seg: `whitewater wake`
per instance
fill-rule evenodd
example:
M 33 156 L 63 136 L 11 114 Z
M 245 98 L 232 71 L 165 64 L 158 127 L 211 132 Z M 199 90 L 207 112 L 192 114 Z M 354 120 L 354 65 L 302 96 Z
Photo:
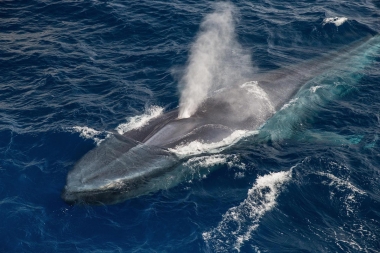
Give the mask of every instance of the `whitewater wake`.
M 288 171 L 273 173 L 259 177 L 253 186 L 248 192 L 247 198 L 238 206 L 230 208 L 223 216 L 222 219 L 216 227 L 209 231 L 202 234 L 204 240 L 213 252 L 230 252 L 234 250 L 239 252 L 244 243 L 250 239 L 253 231 L 256 230 L 259 225 L 260 220 L 266 213 L 274 208 L 277 203 L 276 200 L 279 195 L 284 184 L 291 180 L 293 167 Z

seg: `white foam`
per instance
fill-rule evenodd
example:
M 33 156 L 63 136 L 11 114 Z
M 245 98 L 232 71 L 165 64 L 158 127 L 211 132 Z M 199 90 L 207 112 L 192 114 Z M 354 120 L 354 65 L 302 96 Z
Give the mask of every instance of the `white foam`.
M 240 162 L 240 160 L 237 155 L 232 155 L 228 158 L 230 158 L 227 164 L 229 168 L 236 167 L 240 169 L 241 170 L 246 170 L 246 165 L 244 163 Z
M 76 126 L 71 128 L 76 132 L 80 133 L 81 138 L 90 139 L 94 140 L 97 145 L 99 145 L 105 138 L 102 138 L 100 137 L 106 135 L 106 138 L 112 133 L 105 131 L 98 131 L 96 130 L 85 126 L 85 127 Z
M 331 186 L 335 186 L 339 188 L 346 188 L 352 191 L 361 195 L 367 194 L 366 193 L 353 185 L 347 180 L 343 180 L 329 173 L 320 172 L 316 174 L 327 177 L 332 180 L 331 181 L 329 184 Z
M 159 116 L 163 113 L 164 108 L 157 106 L 151 106 L 144 114 L 136 116 L 129 118 L 127 123 L 125 123 L 118 125 L 115 129 L 119 134 L 123 134 L 129 131 L 134 129 L 138 129 L 144 126 L 151 120 Z
M 299 98 L 297 97 L 290 100 L 290 101 L 282 106 L 280 110 L 283 110 L 296 103 L 297 103 L 297 102 Z
M 314 93 L 319 89 L 324 87 L 322 86 L 312 86 L 314 87 L 310 87 L 311 92 Z
M 234 176 L 235 179 L 244 178 L 245 177 L 245 173 L 243 172 L 236 172 Z
M 273 173 L 259 177 L 257 179 L 254 185 L 248 192 L 248 197 L 238 206 L 230 208 L 223 216 L 222 220 L 217 227 L 208 232 L 202 234 L 203 238 L 210 247 L 212 251 L 219 252 L 230 252 L 236 250 L 239 252 L 243 244 L 251 238 L 251 233 L 259 226 L 259 222 L 263 215 L 272 209 L 277 204 L 276 200 L 280 193 L 282 186 L 291 179 L 292 168 L 288 171 Z
M 180 158 L 207 153 L 217 153 L 234 144 L 244 137 L 259 133 L 256 131 L 236 130 L 229 136 L 218 142 L 212 143 L 206 143 L 199 141 L 195 141 L 188 143 L 179 145 L 172 149 L 168 149 L 178 155 Z
M 198 157 L 193 157 L 183 164 L 187 169 L 185 170 L 190 173 L 190 177 L 186 177 L 190 183 L 193 179 L 200 178 L 206 178 L 209 173 L 210 173 L 217 168 L 217 165 L 221 165 L 227 163 L 227 161 L 229 157 L 228 155 L 217 154 L 217 155 L 204 156 Z
M 356 206 L 359 204 L 357 200 L 358 196 L 367 194 L 362 190 L 361 190 L 348 181 L 348 179 L 344 180 L 337 177 L 329 173 L 319 172 L 318 175 L 324 176 L 331 180 L 328 184 L 331 188 L 330 191 L 330 198 L 332 201 L 334 197 L 335 199 L 335 192 L 338 191 L 345 194 L 343 200 L 344 206 L 345 204 L 345 209 L 346 215 L 350 217 L 350 216 L 355 214 Z M 326 184 L 328 183 L 326 182 L 322 182 Z
M 190 159 L 185 163 L 184 162 L 184 166 L 193 167 L 191 168 L 198 167 L 208 167 L 212 166 L 226 163 L 227 161 L 228 156 L 218 154 L 220 155 L 215 155 L 198 157 L 194 157 Z
M 227 165 L 228 169 L 234 168 L 240 170 L 235 173 L 235 178 L 243 178 L 245 175 L 246 165 L 240 161 L 237 155 L 215 154 L 213 155 L 199 156 L 193 157 L 186 161 L 183 165 L 188 169 L 190 169 L 192 177 L 190 177 L 190 181 L 195 178 L 204 178 L 216 168 L 220 165 Z
M 323 24 L 322 24 L 323 26 L 328 23 L 332 23 L 336 25 L 337 27 L 341 25 L 347 21 L 348 19 L 345 17 L 336 17 L 332 18 L 326 18 L 323 20 Z

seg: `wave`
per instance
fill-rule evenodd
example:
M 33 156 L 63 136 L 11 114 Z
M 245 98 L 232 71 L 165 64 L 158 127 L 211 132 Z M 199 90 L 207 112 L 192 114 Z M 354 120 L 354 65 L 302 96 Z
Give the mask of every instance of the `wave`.
M 80 133 L 80 136 L 86 139 L 92 139 L 98 145 L 106 138 L 112 133 L 105 131 L 98 131 L 94 129 L 90 128 L 86 126 L 82 127 L 78 126 L 75 126 L 71 128 L 76 132 Z
M 163 113 L 164 109 L 164 108 L 157 106 L 153 106 L 149 108 L 148 108 L 146 112 L 143 114 L 128 118 L 128 122 L 119 125 L 114 129 L 121 135 L 129 131 L 134 129 L 138 129 L 144 126 L 151 120 L 159 116 Z
M 344 206 L 345 206 L 343 210 L 345 210 L 348 217 L 355 214 L 355 210 L 357 209 L 358 202 L 357 198 L 361 195 L 367 195 L 364 191 L 358 188 L 351 183 L 346 179 L 342 179 L 337 177 L 330 173 L 322 172 L 316 173 L 322 177 L 326 177 L 327 179 L 321 183 L 328 185 L 330 188 L 330 199 L 333 200 L 336 195 L 344 194 L 344 197 L 342 198 Z
M 230 135 L 222 140 L 218 142 L 209 143 L 205 143 L 201 141 L 193 141 L 189 143 L 179 145 L 174 148 L 168 149 L 181 158 L 183 158 L 194 155 L 198 155 L 206 153 L 218 153 L 236 143 L 243 138 L 249 136 L 253 135 L 258 133 L 258 131 L 236 130 Z
M 230 208 L 223 216 L 222 220 L 216 228 L 202 234 L 203 238 L 209 247 L 216 252 L 230 252 L 235 249 L 239 252 L 243 244 L 251 238 L 251 234 L 259 225 L 260 220 L 264 215 L 264 214 L 273 209 L 276 204 L 276 200 L 280 193 L 283 185 L 289 181 L 290 181 L 293 167 L 288 171 L 273 173 L 259 177 L 258 177 L 254 185 L 248 192 L 247 198 L 238 206 Z
M 324 19 L 322 24 L 323 26 L 329 23 L 335 24 L 336 27 L 340 26 L 348 20 L 346 17 L 335 17 L 333 18 L 326 18 Z
M 151 120 L 157 117 L 162 114 L 164 108 L 157 106 L 153 106 L 149 108 L 144 114 L 135 116 L 128 119 L 127 123 L 123 123 L 117 126 L 115 129 L 118 133 L 122 135 L 124 133 L 129 131 L 133 129 L 138 129 L 144 126 Z M 68 130 L 80 133 L 80 137 L 87 139 L 91 139 L 98 145 L 107 138 L 114 133 L 107 131 L 99 131 L 89 127 L 85 126 L 74 126 Z
M 214 155 L 210 155 L 193 157 L 186 161 L 183 166 L 191 170 L 193 177 L 191 178 L 196 178 L 195 175 L 199 178 L 206 178 L 209 173 L 215 168 L 213 167 L 219 166 L 225 164 L 230 168 L 236 168 L 239 170 L 235 174 L 234 178 L 241 178 L 245 176 L 246 164 L 240 161 L 237 155 L 216 154 Z

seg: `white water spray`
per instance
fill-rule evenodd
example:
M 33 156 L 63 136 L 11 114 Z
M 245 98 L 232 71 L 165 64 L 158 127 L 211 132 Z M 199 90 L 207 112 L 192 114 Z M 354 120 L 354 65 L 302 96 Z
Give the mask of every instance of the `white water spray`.
M 248 192 L 247 198 L 237 206 L 231 208 L 224 214 L 221 222 L 212 230 L 202 234 L 203 238 L 214 252 L 239 252 L 244 243 L 250 240 L 253 231 L 257 229 L 261 219 L 266 213 L 270 211 L 276 206 L 278 197 L 284 184 L 291 180 L 293 167 L 289 171 L 285 171 L 267 174 L 258 178 L 252 188 Z
M 201 25 L 201 29 L 192 47 L 186 71 L 180 82 L 184 87 L 181 92 L 179 118 L 187 118 L 193 115 L 199 106 L 208 96 L 211 92 L 221 88 L 233 85 L 237 85 L 249 79 L 249 75 L 252 73 L 251 60 L 250 55 L 246 53 L 241 46 L 236 40 L 234 15 L 236 12 L 234 6 L 230 3 L 217 3 L 214 12 L 206 16 Z

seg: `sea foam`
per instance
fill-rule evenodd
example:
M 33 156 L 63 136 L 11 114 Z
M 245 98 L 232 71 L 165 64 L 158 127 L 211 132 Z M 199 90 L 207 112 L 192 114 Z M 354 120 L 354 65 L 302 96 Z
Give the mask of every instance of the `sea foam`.
M 88 139 L 92 139 L 98 145 L 106 138 L 112 133 L 105 131 L 98 131 L 94 129 L 90 128 L 86 126 L 82 127 L 78 126 L 75 126 L 71 128 L 76 132 L 80 133 L 80 136 L 83 138 Z
M 254 185 L 248 192 L 247 198 L 238 206 L 230 208 L 223 216 L 216 228 L 202 234 L 204 239 L 213 252 L 230 252 L 236 250 L 239 252 L 244 243 L 250 239 L 253 231 L 258 228 L 260 219 L 277 204 L 276 200 L 280 193 L 283 185 L 291 179 L 292 168 L 288 171 L 278 172 L 258 177 Z
M 128 122 L 118 125 L 115 129 L 119 134 L 123 134 L 133 129 L 138 129 L 144 126 L 151 120 L 159 116 L 163 113 L 164 108 L 157 106 L 153 106 L 148 109 L 147 110 L 144 114 L 128 118 Z
M 210 143 L 205 143 L 201 141 L 193 141 L 189 143 L 179 145 L 174 148 L 170 149 L 169 150 L 176 154 L 181 158 L 194 155 L 199 155 L 205 153 L 218 153 L 222 151 L 226 148 L 236 143 L 243 138 L 252 135 L 259 133 L 256 131 L 236 130 L 230 135 L 222 140 L 218 142 Z
M 332 23 L 336 25 L 337 27 L 341 25 L 347 21 L 348 19 L 345 17 L 335 17 L 333 18 L 325 18 L 323 21 L 322 25 L 324 26 L 325 24 Z
M 198 175 L 198 178 L 205 178 L 210 172 L 214 170 L 214 166 L 215 167 L 222 165 L 227 165 L 228 168 L 231 169 L 233 168 L 236 172 L 234 178 L 241 178 L 245 177 L 246 165 L 241 161 L 237 155 L 215 154 L 211 154 L 213 155 L 197 156 L 193 157 L 186 161 L 183 165 L 191 170 L 193 175 Z
M 322 182 L 330 187 L 330 198 L 333 202 L 337 194 L 339 197 L 342 193 L 344 197 L 340 197 L 340 200 L 343 200 L 344 208 L 342 211 L 345 212 L 348 217 L 350 217 L 355 214 L 357 207 L 359 204 L 358 199 L 361 196 L 366 195 L 365 191 L 362 190 L 353 185 L 348 179 L 341 179 L 330 173 L 320 172 L 316 174 L 328 178 Z

